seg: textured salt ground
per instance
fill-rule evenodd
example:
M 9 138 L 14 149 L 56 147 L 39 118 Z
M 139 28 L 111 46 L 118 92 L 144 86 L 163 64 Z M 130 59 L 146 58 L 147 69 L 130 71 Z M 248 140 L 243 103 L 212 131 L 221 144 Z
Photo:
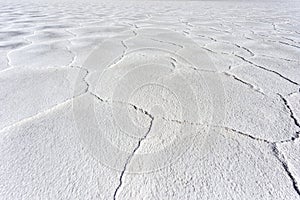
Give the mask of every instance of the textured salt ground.
M 75 68 L 59 68 L 37 69 L 22 69 L 16 68 L 14 69 L 8 70 L 1 73 L 1 96 L 1 128 L 3 128 L 14 124 L 24 119 L 32 117 L 42 111 L 64 102 L 77 95 L 84 92 L 86 85 L 84 82 L 78 87 L 78 94 L 74 93 L 74 86 L 77 76 L 85 77 L 85 74 L 81 72 L 79 74 L 79 69 Z
M 48 2 L 1 2 L 0 23 L 0 106 L 0 143 L 0 199 L 9 199 L 149 199 L 300 199 L 299 126 L 300 107 L 299 94 L 300 75 L 299 64 L 300 47 L 299 12 L 300 5 L 296 2 L 241 3 L 235 2 L 125 2 L 112 3 L 105 2 Z M 219 76 L 224 86 L 224 99 L 226 104 L 224 123 L 220 124 L 216 121 L 211 121 L 212 131 L 208 134 L 204 125 L 206 118 L 194 121 L 180 117 L 176 105 L 163 113 L 160 109 L 150 109 L 153 102 L 164 104 L 163 98 L 176 103 L 171 94 L 153 87 L 143 88 L 134 94 L 130 101 L 115 105 L 111 100 L 113 89 L 121 83 L 118 78 L 134 63 L 142 63 L 146 60 L 168 66 L 172 77 L 179 73 L 184 74 L 194 88 L 201 109 L 210 115 L 210 110 L 205 105 L 206 90 L 200 77 Z M 204 147 L 201 140 L 195 140 L 183 155 L 164 168 L 152 172 L 135 174 L 127 173 L 137 167 L 138 156 L 145 152 L 153 152 L 169 143 L 179 127 L 183 125 L 207 136 Z M 91 106 L 91 99 L 95 104 L 95 114 L 98 120 L 98 124 L 110 143 L 128 153 L 126 157 L 111 156 L 119 170 L 115 170 L 101 162 L 80 139 L 79 124 L 83 127 L 91 122 L 87 120 L 84 106 Z M 113 108 L 128 107 L 132 121 L 149 130 L 147 137 L 142 139 L 121 133 L 117 126 L 112 123 L 114 117 Z M 151 46 L 177 52 L 200 63 L 196 68 L 181 68 L 182 63 L 166 54 L 147 58 L 130 56 L 129 51 Z M 106 72 L 99 88 L 98 77 L 99 66 L 84 62 L 100 43 L 111 53 L 101 55 L 95 54 L 103 66 L 111 65 L 116 55 L 122 55 L 115 65 Z M 201 50 L 210 56 L 210 61 L 202 59 L 198 49 L 187 49 L 183 44 L 190 38 L 197 43 Z M 79 120 L 74 115 L 74 101 L 79 103 Z M 113 43 L 104 43 L 111 37 L 116 37 Z M 163 29 L 174 32 L 182 36 L 166 33 Z M 128 128 L 132 127 L 126 119 L 123 123 Z M 214 70 L 209 67 L 211 61 L 215 65 Z

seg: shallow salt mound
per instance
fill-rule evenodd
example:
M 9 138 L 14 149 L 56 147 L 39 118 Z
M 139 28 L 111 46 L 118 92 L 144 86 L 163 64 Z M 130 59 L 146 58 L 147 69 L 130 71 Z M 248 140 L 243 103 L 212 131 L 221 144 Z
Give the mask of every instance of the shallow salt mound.
M 28 66 L 37 68 L 58 67 L 63 66 L 67 66 L 72 62 L 74 58 L 74 54 L 68 50 L 67 45 L 69 43 L 63 42 L 51 42 L 43 44 L 32 44 L 26 47 L 9 52 L 8 57 L 12 66 L 19 67 L 24 67 Z

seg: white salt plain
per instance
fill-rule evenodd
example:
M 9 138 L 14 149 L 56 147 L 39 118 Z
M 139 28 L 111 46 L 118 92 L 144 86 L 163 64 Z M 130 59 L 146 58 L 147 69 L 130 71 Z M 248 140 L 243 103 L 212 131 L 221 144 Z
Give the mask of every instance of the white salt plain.
M 0 8 L 0 177 L 0 199 L 212 199 L 300 199 L 300 55 L 300 3 L 296 1 L 281 2 L 277 1 L 258 2 L 218 1 L 70 1 L 2 1 Z

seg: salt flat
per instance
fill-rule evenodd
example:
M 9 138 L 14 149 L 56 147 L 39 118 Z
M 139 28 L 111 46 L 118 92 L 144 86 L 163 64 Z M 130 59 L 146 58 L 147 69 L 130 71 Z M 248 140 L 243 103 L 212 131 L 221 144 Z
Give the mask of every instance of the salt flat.
M 300 3 L 295 1 L 242 2 L 236 1 L 75 1 L 12 1 L 7 2 L 1 1 L 0 10 L 0 199 L 212 199 L 300 199 L 300 62 Z

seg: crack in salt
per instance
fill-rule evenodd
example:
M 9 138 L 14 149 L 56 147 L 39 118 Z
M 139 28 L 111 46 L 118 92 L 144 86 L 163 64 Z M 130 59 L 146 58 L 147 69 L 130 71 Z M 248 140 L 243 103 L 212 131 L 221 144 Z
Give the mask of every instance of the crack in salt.
M 280 57 L 276 57 L 268 55 L 262 54 L 258 55 L 260 56 L 273 59 L 277 59 L 289 62 L 294 62 L 295 63 L 300 61 L 292 59 L 291 59 Z
M 278 72 L 267 68 L 260 65 L 258 65 L 248 60 L 243 57 L 236 54 L 235 55 L 235 56 L 250 64 L 251 64 L 251 65 L 264 70 L 275 74 L 286 80 L 291 83 L 299 86 L 300 84 L 284 76 Z
M 115 190 L 113 197 L 114 200 L 116 199 L 117 194 L 123 183 L 123 178 L 126 171 L 127 167 L 130 163 L 131 160 L 135 154 L 138 149 L 140 148 L 141 144 L 146 138 L 150 132 L 153 124 L 154 118 L 154 117 L 147 112 L 143 112 L 151 118 L 150 124 L 148 129 L 144 136 L 139 140 L 137 145 L 132 152 L 128 157 L 125 163 L 122 171 L 119 178 L 119 184 Z M 141 110 L 136 107 L 134 105 L 134 108 L 139 110 Z
M 281 94 L 277 93 L 277 95 L 281 98 L 284 103 L 285 106 L 288 110 L 290 114 L 290 118 L 292 119 L 295 125 L 299 128 L 300 128 L 300 124 L 295 116 L 294 112 L 293 111 L 288 103 L 287 99 L 284 98 Z M 293 141 L 298 138 L 300 137 L 299 132 L 296 132 L 295 136 L 294 136 L 290 139 Z
M 250 134 L 245 133 L 241 131 L 231 128 L 227 127 L 220 127 L 223 128 L 226 130 L 228 130 L 239 134 L 249 138 L 253 140 L 255 140 L 266 143 L 271 144 L 272 144 L 274 143 L 268 140 L 256 137 Z
M 295 45 L 287 43 L 288 42 L 278 41 L 281 45 L 282 44 L 293 47 L 299 49 L 300 47 L 300 46 Z
M 279 152 L 278 148 L 277 148 L 276 144 L 272 144 L 272 150 L 274 154 L 277 159 L 281 164 L 288 176 L 292 182 L 293 187 L 295 191 L 296 191 L 299 196 L 300 196 L 300 190 L 298 186 L 298 184 L 296 180 L 292 174 L 290 170 L 287 162 L 283 154 Z
M 149 39 L 157 42 L 169 44 L 180 47 L 181 49 L 185 47 L 184 46 L 177 44 L 177 43 L 165 41 L 152 38 Z
M 244 136 L 250 139 L 262 142 L 269 144 L 279 144 L 286 143 L 294 141 L 293 137 L 292 139 L 274 141 L 270 141 L 270 140 L 257 137 L 256 137 L 251 134 L 246 133 L 236 129 L 225 126 L 218 125 L 205 123 L 196 122 L 192 122 L 187 120 L 169 119 L 164 117 L 161 118 L 166 121 L 171 122 L 193 126 L 209 126 L 217 128 L 222 128 L 222 129 L 230 131 L 242 136 Z M 298 136 L 300 133 L 300 132 L 297 132 Z
M 87 86 L 84 93 L 87 93 L 89 90 L 90 85 L 86 79 L 89 74 L 90 73 L 88 69 L 78 66 L 69 66 L 72 68 L 76 68 L 85 72 L 85 74 L 83 78 L 82 79 L 83 81 Z
M 259 94 L 265 95 L 265 94 L 262 89 L 245 81 L 241 79 L 234 75 L 227 72 L 223 72 L 225 75 L 231 77 L 236 80 L 246 85 L 256 92 L 261 93 Z
M 252 56 L 256 55 L 249 49 L 243 46 L 237 45 L 239 44 L 233 44 L 237 47 L 243 49 L 248 52 L 251 56 Z
M 121 61 L 122 61 L 125 56 L 128 49 L 128 46 L 124 43 L 129 40 L 130 40 L 138 35 L 136 31 L 134 30 L 132 30 L 132 31 L 134 35 L 134 36 L 128 38 L 124 40 L 121 40 L 121 43 L 124 48 L 122 55 L 115 61 L 111 64 L 109 68 L 114 66 L 120 62 Z

